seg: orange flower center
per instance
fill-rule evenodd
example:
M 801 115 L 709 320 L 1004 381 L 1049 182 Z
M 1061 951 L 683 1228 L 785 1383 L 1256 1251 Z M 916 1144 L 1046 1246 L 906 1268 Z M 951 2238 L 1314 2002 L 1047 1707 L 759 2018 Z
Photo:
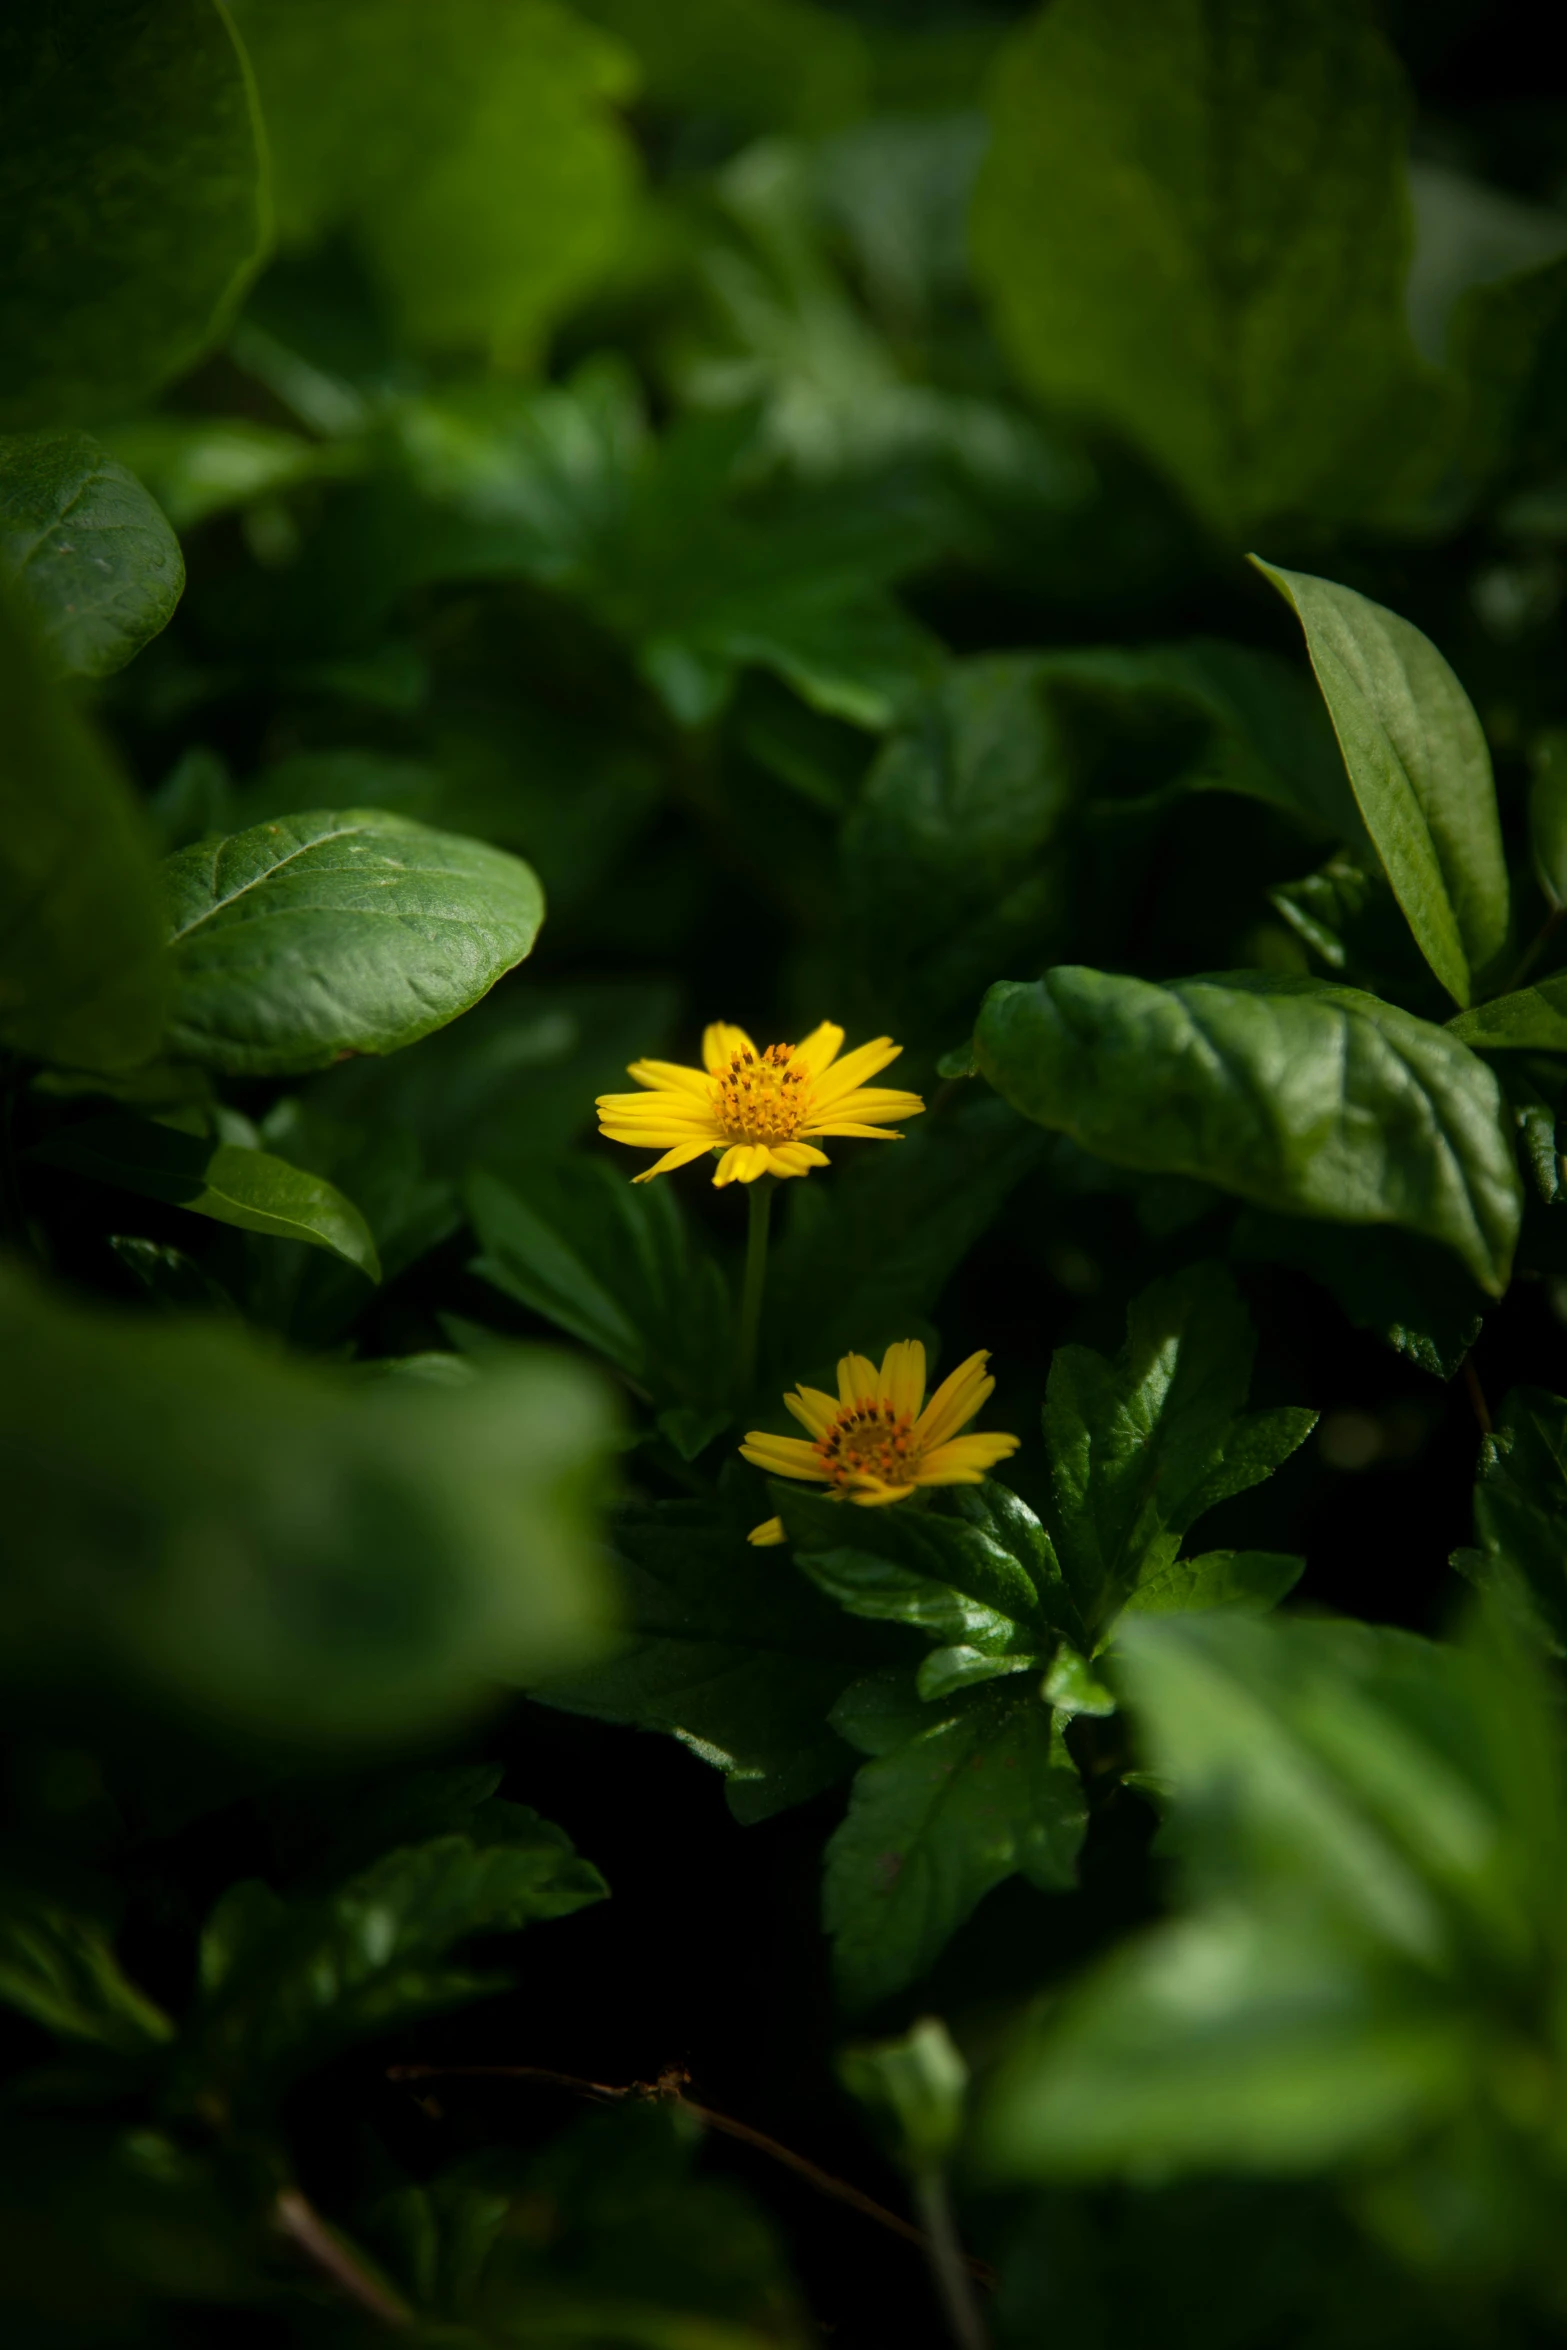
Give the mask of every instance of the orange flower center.
M 918 1468 L 922 1452 L 914 1437 L 912 1415 L 895 1413 L 892 1405 L 867 1397 L 841 1409 L 828 1431 L 816 1444 L 817 1456 L 835 1488 L 846 1489 L 857 1477 L 868 1475 L 893 1486 L 910 1483 Z
M 776 1147 L 795 1141 L 810 1101 L 809 1071 L 792 1066 L 794 1048 L 787 1044 L 773 1044 L 759 1055 L 737 1049 L 730 1057 L 729 1066 L 714 1077 L 715 1116 L 731 1142 Z

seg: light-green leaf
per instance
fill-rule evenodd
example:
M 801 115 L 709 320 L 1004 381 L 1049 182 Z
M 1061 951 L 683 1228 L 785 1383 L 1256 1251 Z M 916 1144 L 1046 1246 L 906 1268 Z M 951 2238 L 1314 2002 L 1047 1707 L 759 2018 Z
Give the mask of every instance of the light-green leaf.
M 1237 535 L 1263 516 L 1374 510 L 1432 432 L 1435 386 L 1415 355 L 1402 308 L 1411 234 L 1404 176 L 1405 102 L 1397 63 L 1354 0 L 1057 0 L 1023 28 L 998 63 L 992 90 L 993 142 L 977 188 L 973 232 L 977 269 L 1024 378 L 1050 402 L 1120 428 L 1159 463 L 1212 523 Z
M 1118 1165 L 1194 1176 L 1281 1212 L 1349 1224 L 1402 1226 L 1454 1251 L 1491 1296 L 1506 1287 L 1521 1216 L 1521 1188 L 1498 1087 L 1491 1072 L 1452 1035 L 1363 992 L 1309 980 L 1240 973 L 1164 985 L 1063 965 L 1033 984 L 1003 982 L 989 990 L 976 1031 L 976 1051 L 986 1077 L 1014 1106 Z
M 60 2036 L 135 2055 L 159 2046 L 173 2035 L 169 2019 L 124 1975 L 102 1922 L 27 1884 L 0 1878 L 0 1999 Z
M 98 739 L 58 689 L 48 683 L 30 635 L 0 595 L 0 1035 L 0 1047 L 42 1060 L 105 1071 L 130 1067 L 150 1057 L 160 1037 L 165 993 L 155 864 L 132 793 Z
M 1567 1052 L 1567 973 L 1560 973 L 1465 1011 L 1448 1024 L 1449 1032 L 1473 1049 Z
M 1295 610 L 1337 734 L 1357 802 L 1414 936 L 1434 973 L 1461 1007 L 1471 1002 L 1475 981 L 1506 943 L 1509 887 L 1488 748 L 1477 716 L 1458 678 L 1428 637 L 1400 616 L 1337 583 L 1272 565 L 1253 555 L 1252 562 Z
M 286 1074 L 320 1068 L 346 1053 L 392 1053 L 458 1017 L 530 951 L 543 917 L 543 894 L 529 865 L 502 851 L 381 812 L 360 810 L 292 815 L 219 841 L 196 843 L 165 861 L 165 903 L 175 991 L 166 1040 L 170 1052 L 235 1075 Z
M 331 1183 L 266 1151 L 241 1147 L 149 1120 L 115 1114 L 70 1125 L 35 1150 L 35 1158 L 177 1206 L 219 1222 L 329 1250 L 377 1283 L 382 1275 L 373 1237 L 358 1207 Z
M 184 586 L 184 563 L 177 540 L 156 503 L 133 474 L 84 433 L 58 431 L 0 437 L 0 567 L 30 617 L 57 674 L 106 675 L 124 666 L 170 620 Z
M 590 1498 L 611 1438 L 608 1398 L 584 1368 L 558 1355 L 501 1347 L 464 1389 L 303 1368 L 215 1323 L 82 1311 L 10 1272 L 0 1283 L 0 1466 L 9 1516 L 0 1587 L 0 1680 L 28 1687 L 31 1702 L 101 1688 L 218 1731 L 310 1747 L 374 1740 L 460 1717 L 500 1682 L 571 1667 L 597 1651 L 609 1610 Z
M 55 7 L 10 12 L 0 42 L 0 78 L 7 91 L 6 139 L 0 158 L 0 245 L 7 257 L 0 305 L 0 427 L 52 424 L 129 405 L 193 362 L 220 333 L 264 248 L 269 226 L 262 138 L 248 71 L 225 10 L 213 0 L 163 0 L 159 6 L 101 10 L 93 0 L 63 0 Z

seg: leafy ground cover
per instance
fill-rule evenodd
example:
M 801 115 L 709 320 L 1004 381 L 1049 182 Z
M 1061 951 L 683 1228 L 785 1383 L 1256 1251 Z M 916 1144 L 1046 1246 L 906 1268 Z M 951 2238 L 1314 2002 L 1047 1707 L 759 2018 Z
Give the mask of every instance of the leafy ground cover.
M 1559 1144 L 1567 1084 L 1567 91 L 1522 12 L 1329 0 L 854 0 L 59 0 L 0 29 L 0 2056 L 0 2313 L 28 2350 L 347 2349 L 391 2333 L 438 2350 L 759 2350 L 789 2344 L 1464 2350 L 1556 2341 L 1567 2318 L 1567 1177 Z

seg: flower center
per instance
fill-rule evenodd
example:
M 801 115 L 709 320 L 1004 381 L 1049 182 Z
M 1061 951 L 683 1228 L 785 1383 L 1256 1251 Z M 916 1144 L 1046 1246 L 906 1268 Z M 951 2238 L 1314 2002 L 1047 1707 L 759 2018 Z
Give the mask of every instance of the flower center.
M 868 1475 L 895 1486 L 910 1483 L 920 1462 L 921 1448 L 914 1439 L 912 1415 L 895 1413 L 892 1406 L 868 1397 L 842 1409 L 816 1447 L 817 1456 L 834 1486 L 844 1490 L 857 1478 Z
M 729 1066 L 714 1078 L 714 1103 L 716 1118 L 732 1142 L 775 1147 L 794 1141 L 810 1103 L 809 1072 L 792 1066 L 794 1047 L 775 1043 L 758 1055 L 737 1049 L 731 1056 Z

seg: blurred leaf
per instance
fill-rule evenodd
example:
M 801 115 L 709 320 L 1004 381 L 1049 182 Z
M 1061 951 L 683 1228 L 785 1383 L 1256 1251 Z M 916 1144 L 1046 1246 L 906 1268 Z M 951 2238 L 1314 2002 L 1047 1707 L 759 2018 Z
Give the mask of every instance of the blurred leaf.
M 583 12 L 615 33 L 637 55 L 645 99 L 655 107 L 717 117 L 720 123 L 746 129 L 772 127 L 819 131 L 860 113 L 867 95 L 869 60 L 859 28 L 832 10 L 808 0 L 686 0 L 673 12 L 651 0 L 583 0 Z
M 1531 855 L 1535 875 L 1553 911 L 1567 904 L 1567 734 L 1556 728 L 1545 729 L 1530 746 L 1531 777 L 1528 808 Z
M 1156 1584 L 1169 1607 L 1183 1582 L 1170 1580 L 1183 1535 L 1213 1505 L 1262 1481 L 1299 1447 L 1315 1424 L 1316 1414 L 1295 1408 L 1244 1414 L 1256 1342 L 1249 1318 L 1229 1276 L 1215 1264 L 1198 1264 L 1141 1292 L 1128 1309 L 1126 1346 L 1116 1364 L 1084 1346 L 1058 1347 L 1051 1364 L 1044 1428 L 1052 1465 L 1052 1522 L 1060 1565 L 1095 1652 L 1142 1585 Z M 1191 1592 L 1202 1592 L 1193 1562 L 1185 1562 Z M 1211 1607 L 1216 1600 L 1204 1592 L 1197 1604 Z
M 1559 257 L 1467 290 L 1456 307 L 1451 328 L 1451 361 L 1467 396 L 1462 458 L 1468 481 L 1477 492 L 1520 477 L 1526 480 L 1557 470 L 1567 453 L 1561 418 L 1562 385 L 1567 376 L 1567 259 Z
M 616 1521 L 615 1544 L 625 1583 L 626 1645 L 606 1663 L 534 1684 L 533 1695 L 564 1710 L 673 1735 L 725 1774 L 730 1808 L 742 1822 L 759 1821 L 830 1786 L 853 1766 L 849 1748 L 827 1725 L 827 1714 L 850 1682 L 888 1653 L 888 1638 L 848 1622 L 800 1577 L 780 1570 L 777 1554 L 747 1544 L 744 1519 L 711 1502 L 682 1501 L 628 1507 Z
M 975 1033 L 984 1074 L 1018 1108 L 1116 1164 L 1198 1177 L 1272 1209 L 1348 1224 L 1401 1226 L 1456 1252 L 1488 1295 L 1506 1287 L 1522 1207 L 1519 1181 L 1494 1077 L 1450 1034 L 1359 991 L 1310 980 L 1243 972 L 1160 985 L 1064 966 L 1031 986 L 1002 981 L 989 992 Z
M 1335 726 L 1357 802 L 1412 931 L 1432 969 L 1461 1007 L 1470 1003 L 1475 981 L 1506 945 L 1509 907 L 1508 879 L 1487 745 L 1480 723 L 1457 677 L 1427 637 L 1398 615 L 1335 583 L 1252 559 L 1254 566 L 1275 585 L 1300 617 L 1312 663 Z
M 862 1152 L 826 1185 L 795 1184 L 781 1246 L 775 1252 L 764 1313 L 764 1349 L 779 1381 L 793 1383 L 833 1364 L 846 1350 L 874 1350 L 909 1334 L 909 1326 L 931 1312 L 952 1274 L 1013 1193 L 1047 1156 L 1035 1131 L 1003 1105 L 982 1094 L 919 1120 L 895 1149 Z
M 208 836 L 232 831 L 233 787 L 226 764 L 208 745 L 198 743 L 185 750 L 151 796 L 149 810 L 160 844 L 165 852 L 181 849 Z
M 0 746 L 0 1049 L 86 1069 L 123 1069 L 149 1059 L 158 1042 L 164 999 L 155 869 L 133 796 L 107 751 L 59 691 L 45 682 L 32 640 L 0 597 L 0 701 L 6 723 Z
M 273 2106 L 294 2080 L 358 2038 L 397 2029 L 420 2017 L 508 1986 L 508 1973 L 476 1973 L 453 1959 L 455 1949 L 475 1936 L 515 1932 L 529 1924 L 563 1916 L 605 1897 L 608 1889 L 596 1869 L 577 1857 L 565 1833 L 524 1807 L 491 1798 L 475 1811 L 470 1830 L 394 1850 L 326 1895 L 284 1901 L 254 1881 L 241 1882 L 227 1893 L 206 1927 L 202 1996 L 185 2029 L 175 2061 L 178 2098 L 253 2109 Z
M 968 2067 L 939 2018 L 924 2017 L 899 2039 L 850 2047 L 839 2057 L 839 2075 L 852 2095 L 889 2127 L 895 2160 L 915 2176 L 944 2165 L 954 2151 L 962 2129 L 964 2101 L 969 2077 Z
M 1506 1397 L 1493 1431 L 1483 1438 L 1473 1507 L 1478 1548 L 1455 1551 L 1453 1564 L 1482 1588 L 1522 1589 L 1537 1614 L 1536 1623 L 1547 1645 L 1556 1655 L 1567 1656 L 1567 1402 L 1537 1388 L 1523 1387 Z
M 351 444 L 317 442 L 249 418 L 167 414 L 146 417 L 106 428 L 102 436 L 112 455 L 145 483 L 176 530 L 187 531 L 204 521 L 310 482 L 351 477 L 365 463 L 362 453 Z
M 232 1318 L 236 1310 L 232 1299 L 217 1281 L 183 1251 L 139 1236 L 111 1235 L 108 1243 L 116 1257 L 158 1307 L 172 1313 L 213 1312 Z
M 59 674 L 103 676 L 121 668 L 168 623 L 178 603 L 186 575 L 179 545 L 162 513 L 135 476 L 84 433 L 58 431 L 0 437 L 0 565 Z
M 1551 2031 L 1543 1959 L 1559 1935 L 1560 1873 L 1567 1827 L 1559 1727 L 1548 1697 L 1495 1613 L 1461 1651 L 1356 1624 L 1253 1621 L 1231 1613 L 1128 1625 L 1118 1647 L 1153 1769 L 1174 1790 L 1176 1836 L 1198 1907 L 1118 1953 L 1069 1998 L 1040 2038 L 1014 2055 L 989 2116 L 989 2158 L 1010 2173 L 1105 2174 L 1134 2168 L 1306 2171 L 1352 2156 L 1378 2160 L 1491 2090 L 1499 2067 L 1537 2068 Z
M 635 153 L 609 109 L 631 95 L 635 75 L 627 53 L 552 0 L 445 0 L 435 13 L 411 0 L 236 0 L 235 14 L 255 64 L 275 171 L 279 234 L 293 246 L 347 227 L 390 297 L 399 322 L 412 342 L 525 364 L 535 360 L 549 325 L 600 279 L 624 237 L 636 179 Z
M 730 1397 L 733 1368 L 732 1302 L 724 1273 L 696 1233 L 673 1185 L 634 1185 L 619 1167 L 586 1155 L 526 1165 L 508 1185 L 481 1171 L 467 1185 L 468 1213 L 482 1252 L 473 1268 L 482 1278 L 598 1351 L 645 1394 L 666 1402 L 724 1404 Z
M 171 1051 L 231 1074 L 290 1074 L 323 1067 L 348 1052 L 393 1052 L 457 1017 L 530 952 L 543 916 L 542 894 L 529 867 L 501 851 L 372 810 L 302 814 L 178 852 L 165 865 L 165 904 L 176 987 L 167 1040 Z
M 1357 1227 L 1272 1214 L 1248 1208 L 1237 1221 L 1231 1241 L 1235 1256 L 1289 1265 L 1322 1284 L 1355 1326 L 1372 1329 L 1395 1350 L 1441 1380 L 1453 1379 L 1480 1332 L 1487 1297 L 1470 1275 L 1448 1252 L 1411 1233 L 1377 1227 Z
M 262 252 L 269 226 L 262 138 L 247 70 L 225 11 L 208 0 L 104 11 L 91 0 L 62 0 L 50 9 L 13 15 L 0 39 L 0 81 L 8 92 L 6 145 L 0 168 L 0 236 L 8 256 L 5 295 L 0 307 L 0 426 L 55 425 L 137 399 L 190 365 L 219 336 Z
M 1060 1891 L 1072 1885 L 1087 1812 L 1078 1776 L 1036 1683 L 1019 1678 L 969 1691 L 931 1712 L 928 1727 L 862 1766 L 856 1777 L 847 1817 L 828 1843 L 822 1917 L 834 1943 L 834 1975 L 847 2006 L 863 2010 L 920 1978 L 987 1892 L 1019 1870 L 1041 1890 Z
M 463 1392 L 387 1380 L 369 1386 L 289 1364 L 210 1323 L 153 1321 L 68 1306 L 11 1274 L 0 1292 L 0 1455 L 12 1527 L 0 1600 L 0 1672 L 33 1695 L 102 1686 L 219 1731 L 308 1745 L 343 1745 L 457 1717 L 500 1679 L 565 1667 L 597 1646 L 605 1601 L 585 1503 L 609 1433 L 601 1390 L 561 1356 L 507 1352 Z
M 977 267 L 1021 372 L 1052 403 L 1114 425 L 1155 458 L 1217 528 L 1238 536 L 1269 515 L 1355 515 L 1395 503 L 1400 475 L 1418 474 L 1443 421 L 1434 381 L 1417 359 L 1402 309 L 1410 239 L 1404 179 L 1405 101 L 1396 60 L 1354 0 L 1279 0 L 1260 18 L 1240 0 L 1056 0 L 1003 51 L 992 86 L 993 144 L 981 172 L 973 223 Z
M 374 1283 L 382 1277 L 374 1240 L 359 1208 L 333 1185 L 265 1151 L 238 1147 L 145 1119 L 111 1115 L 75 1123 L 54 1134 L 31 1154 L 45 1163 L 184 1208 L 218 1222 L 331 1251 Z
M 69 1909 L 57 1899 L 22 1883 L 0 1881 L 0 1998 L 54 2033 L 134 2056 L 143 2054 L 169 2040 L 174 2030 L 167 2017 L 131 1983 L 122 1970 L 100 1921 Z

